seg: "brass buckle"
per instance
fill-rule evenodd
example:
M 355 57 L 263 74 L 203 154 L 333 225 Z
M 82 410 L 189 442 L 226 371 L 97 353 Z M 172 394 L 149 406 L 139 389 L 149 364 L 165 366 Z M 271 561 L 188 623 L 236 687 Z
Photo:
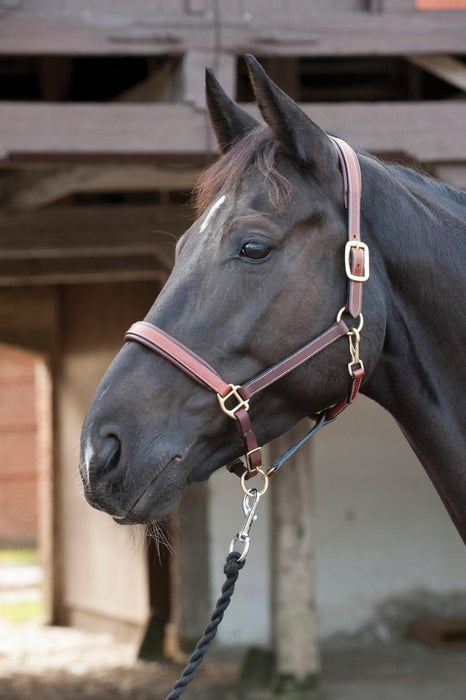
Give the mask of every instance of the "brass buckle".
M 260 446 L 246 453 L 246 464 L 249 474 L 257 473 L 263 465 L 262 448 Z M 260 456 L 261 463 L 258 467 L 254 467 L 251 462 L 251 455 L 256 452 L 259 452 Z
M 357 282 L 364 282 L 368 280 L 370 272 L 369 263 L 369 249 L 367 245 L 360 241 L 347 241 L 345 248 L 345 269 L 347 277 L 352 281 Z M 362 249 L 364 253 L 364 273 L 361 275 L 356 275 L 351 272 L 351 250 L 354 249 Z
M 242 398 L 238 392 L 241 387 L 240 385 L 234 385 L 230 384 L 231 390 L 224 396 L 217 393 L 217 397 L 221 408 L 224 413 L 230 417 L 236 420 L 236 413 L 240 408 L 244 408 L 247 412 L 249 409 L 249 401 Z M 237 405 L 231 408 L 227 408 L 226 402 L 233 397 L 238 401 Z

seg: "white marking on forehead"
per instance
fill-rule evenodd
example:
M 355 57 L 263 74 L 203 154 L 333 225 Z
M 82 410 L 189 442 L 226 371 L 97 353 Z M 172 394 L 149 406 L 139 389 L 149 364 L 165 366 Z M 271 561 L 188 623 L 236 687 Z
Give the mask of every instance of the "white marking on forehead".
M 207 227 L 210 220 L 215 213 L 224 202 L 226 198 L 223 194 L 211 207 L 206 216 L 200 228 L 200 232 L 203 232 Z

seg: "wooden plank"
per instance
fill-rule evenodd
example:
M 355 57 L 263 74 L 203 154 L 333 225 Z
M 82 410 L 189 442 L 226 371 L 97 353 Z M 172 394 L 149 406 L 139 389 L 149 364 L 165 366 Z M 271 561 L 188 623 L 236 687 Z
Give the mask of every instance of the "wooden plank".
M 135 0 L 130 4 L 125 0 L 74 0 L 63 8 L 63 1 L 51 0 L 30 0 L 21 2 L 27 13 L 29 7 L 33 6 L 36 14 L 47 16 L 58 16 L 62 15 L 97 21 L 100 18 L 111 16 L 116 17 L 122 21 L 126 20 L 153 21 L 161 18 L 165 21 L 169 19 L 186 20 L 193 12 L 206 15 L 206 19 L 211 19 L 213 0 L 159 0 L 155 3 L 148 0 Z M 296 7 L 309 15 L 324 11 L 332 11 L 341 6 L 347 11 L 352 10 L 359 11 L 364 9 L 366 0 L 313 0 L 312 4 L 304 0 L 292 0 Z M 289 5 L 280 0 L 248 0 L 247 7 L 254 14 L 268 10 L 279 16 L 285 16 L 290 12 Z M 240 3 L 236 0 L 222 0 L 222 10 L 226 19 L 230 20 L 241 17 L 244 11 L 244 3 Z M 18 5 L 18 0 L 9 0 L 9 6 Z
M 310 21 L 303 20 L 296 26 L 277 29 L 277 25 L 251 27 L 249 32 L 241 34 L 235 27 L 224 31 L 222 46 L 240 55 L 249 52 L 259 56 L 341 56 L 398 55 L 408 53 L 463 53 L 465 40 L 464 17 L 459 13 L 452 13 L 447 22 L 444 17 L 433 17 L 411 13 L 396 14 L 374 13 L 353 13 L 349 15 L 320 16 Z M 456 20 L 458 24 L 455 29 L 453 14 L 457 15 Z
M 206 154 L 212 153 L 213 144 L 206 137 L 207 132 L 206 115 L 186 105 L 129 105 L 123 104 L 101 105 L 76 105 L 4 103 L 0 105 L 0 153 L 3 160 L 13 162 L 90 162 L 145 162 L 170 164 L 195 162 L 199 165 L 206 162 Z M 305 112 L 326 130 L 336 132 L 357 146 L 378 153 L 403 152 L 422 162 L 448 161 L 455 162 L 466 160 L 466 102 L 437 101 L 419 103 L 316 103 L 300 105 Z M 257 109 L 248 104 L 247 109 L 257 116 Z
M 124 259 L 120 258 L 115 259 L 88 257 L 83 257 L 72 261 L 66 260 L 5 261 L 0 261 L 0 286 L 5 287 L 77 284 L 141 281 L 157 281 L 163 284 L 169 275 L 156 265 L 156 261 L 151 261 L 145 256 Z
M 276 674 L 279 679 L 287 679 L 288 686 L 292 681 L 298 688 L 301 684 L 312 683 L 321 670 L 317 641 L 314 589 L 314 555 L 312 515 L 313 497 L 312 473 L 309 448 L 304 448 L 290 459 L 277 480 L 272 482 L 272 535 L 272 619 L 274 647 L 276 659 Z M 302 425 L 298 425 L 287 434 L 274 441 L 270 447 L 270 461 L 274 460 L 303 435 Z
M 234 98 L 236 93 L 236 58 L 235 56 L 214 50 L 191 50 L 184 55 L 182 63 L 183 100 L 199 109 L 206 110 L 205 97 L 205 67 L 212 67 L 218 79 L 227 93 Z
M 24 159 L 24 154 L 37 157 L 47 154 L 57 159 L 75 159 L 87 162 L 89 156 L 94 156 L 101 160 L 129 159 L 150 162 L 161 158 L 167 161 L 182 155 L 184 163 L 189 163 L 192 156 L 197 157 L 205 151 L 207 123 L 205 114 L 196 112 L 183 105 L 156 104 L 51 104 L 1 103 L 0 108 L 0 158 Z
M 46 209 L 40 212 L 0 217 L 0 286 L 129 280 L 165 280 L 173 264 L 175 234 L 180 234 L 190 225 L 191 219 L 183 208 L 167 205 L 154 207 L 74 207 Z
M 222 51 L 238 55 L 248 52 L 264 55 L 302 56 L 371 55 L 393 55 L 411 53 L 463 53 L 465 43 L 464 15 L 460 11 L 444 13 L 420 12 L 344 12 L 340 10 L 316 12 L 307 0 L 294 0 L 293 5 L 284 4 L 271 10 L 263 4 L 255 11 L 248 8 L 248 12 L 235 11 L 223 16 L 222 29 Z M 4 14 L 0 24 L 0 53 L 18 55 L 158 55 L 163 54 L 180 55 L 189 50 L 204 50 L 215 47 L 216 39 L 211 16 L 178 16 L 174 22 L 173 15 L 138 14 L 134 11 L 119 18 L 116 9 L 110 15 L 112 22 L 101 13 L 84 18 L 76 13 L 70 17 L 63 14 L 46 14 L 34 16 L 26 12 L 17 11 Z
M 170 167 L 170 164 L 155 167 L 141 165 L 137 166 L 121 164 L 117 167 L 107 167 L 98 171 L 97 167 L 87 180 L 79 184 L 74 191 L 79 192 L 120 192 L 166 190 L 189 192 L 195 184 L 201 172 L 201 167 L 193 168 Z
M 379 2 L 380 10 L 384 12 L 413 12 L 416 7 L 416 0 L 374 0 L 374 2 Z
M 462 61 L 451 56 L 445 55 L 435 55 L 416 56 L 407 56 L 411 63 L 442 79 L 463 91 L 466 91 L 466 64 Z
M 108 255 L 118 255 L 120 250 L 131 250 L 138 252 L 153 251 L 168 268 L 172 266 L 176 238 L 188 228 L 192 221 L 192 212 L 187 208 L 174 205 L 132 206 L 101 205 L 97 206 L 57 207 L 35 212 L 0 216 L 0 246 L 3 256 L 21 257 L 41 250 L 45 252 L 58 251 L 68 257 L 93 251 L 108 251 Z

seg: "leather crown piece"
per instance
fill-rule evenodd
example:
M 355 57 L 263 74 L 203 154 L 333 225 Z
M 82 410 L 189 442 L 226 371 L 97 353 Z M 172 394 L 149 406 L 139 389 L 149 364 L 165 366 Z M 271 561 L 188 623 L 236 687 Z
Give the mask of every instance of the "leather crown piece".
M 318 336 L 242 385 L 234 385 L 226 382 L 205 360 L 172 336 L 150 323 L 143 321 L 135 322 L 126 333 L 125 340 L 137 342 L 163 357 L 203 387 L 216 393 L 222 410 L 230 417 L 236 420 L 240 435 L 241 444 L 246 456 L 246 467 L 240 459 L 227 467 L 238 475 L 254 476 L 263 467 L 262 452 L 252 427 L 248 411 L 250 399 L 256 394 L 285 376 L 343 336 L 349 336 L 352 360 L 349 364 L 351 381 L 347 396 L 335 405 L 312 417 L 316 422 L 312 429 L 269 468 L 267 474 L 273 473 L 301 446 L 321 428 L 334 420 L 356 397 L 364 376 L 364 365 L 359 359 L 359 332 L 362 328 L 362 294 L 363 284 L 369 277 L 369 259 L 367 246 L 360 240 L 360 225 L 361 176 L 357 155 L 349 145 L 341 139 L 330 137 L 336 148 L 344 181 L 345 202 L 348 212 L 348 239 L 345 250 L 345 268 L 348 281 L 348 293 L 346 305 L 338 314 L 336 322 Z M 354 318 L 361 317 L 360 329 L 349 328 L 341 318 L 344 311 Z M 354 355 L 351 335 L 356 337 L 358 350 Z

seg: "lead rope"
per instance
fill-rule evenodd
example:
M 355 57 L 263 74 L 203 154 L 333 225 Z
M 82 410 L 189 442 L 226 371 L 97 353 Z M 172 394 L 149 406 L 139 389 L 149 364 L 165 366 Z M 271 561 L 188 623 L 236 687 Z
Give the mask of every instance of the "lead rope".
M 171 692 L 166 698 L 166 700 L 174 700 L 180 697 L 184 692 L 187 686 L 193 679 L 198 666 L 202 663 L 203 659 L 209 648 L 212 641 L 216 635 L 217 629 L 223 618 L 224 613 L 230 602 L 239 574 L 245 563 L 245 560 L 240 561 L 241 553 L 234 551 L 228 554 L 224 567 L 224 571 L 226 578 L 222 588 L 222 594 L 218 600 L 209 623 L 206 628 L 203 636 L 198 642 L 195 649 L 190 658 L 180 677 L 175 683 Z
M 268 478 L 265 476 L 262 492 L 255 489 L 245 490 L 245 495 L 243 501 L 243 511 L 246 516 L 246 520 L 242 530 L 237 533 L 230 544 L 230 549 L 224 567 L 226 578 L 221 590 L 221 595 L 212 614 L 203 636 L 198 642 L 195 649 L 181 675 L 174 685 L 166 700 L 175 700 L 183 694 L 188 684 L 193 680 L 196 670 L 203 660 L 216 634 L 225 612 L 230 603 L 240 571 L 244 567 L 250 540 L 249 533 L 253 522 L 257 519 L 256 509 L 261 496 L 268 488 Z M 243 551 L 239 552 L 234 549 L 237 543 L 243 546 Z

